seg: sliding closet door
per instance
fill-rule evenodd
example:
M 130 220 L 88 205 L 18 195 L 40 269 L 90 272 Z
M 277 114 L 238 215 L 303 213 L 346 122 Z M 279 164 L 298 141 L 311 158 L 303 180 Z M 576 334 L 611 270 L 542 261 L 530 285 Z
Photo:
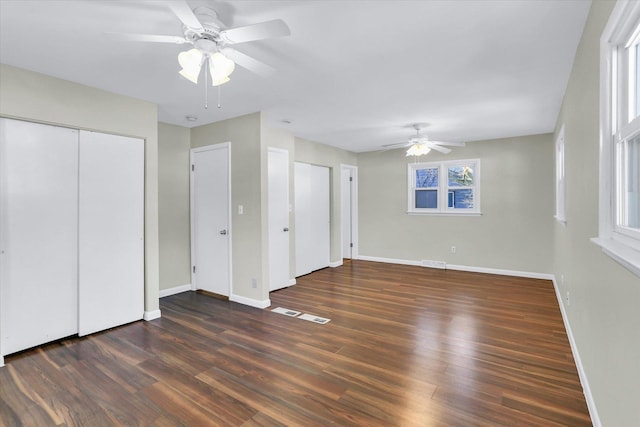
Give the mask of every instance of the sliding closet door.
M 70 129 L 0 118 L 0 291 L 2 338 L 2 355 L 8 354 L 77 333 L 77 155 L 78 131 Z
M 143 318 L 144 305 L 144 141 L 139 139 L 81 131 L 79 153 L 79 256 L 78 260 L 79 282 L 79 334 L 84 335 Z
M 295 176 L 295 238 L 296 276 L 304 275 L 316 270 L 329 266 L 330 260 L 330 205 L 329 168 L 296 162 L 294 166 Z

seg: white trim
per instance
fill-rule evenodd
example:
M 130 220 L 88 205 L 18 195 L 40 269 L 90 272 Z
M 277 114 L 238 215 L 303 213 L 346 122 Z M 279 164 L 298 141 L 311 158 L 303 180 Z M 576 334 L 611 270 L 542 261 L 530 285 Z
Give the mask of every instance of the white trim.
M 555 142 L 555 213 L 554 218 L 563 225 L 566 225 L 566 179 L 565 142 L 565 127 L 563 123 L 562 125 Z
M 233 294 L 229 297 L 229 301 L 230 301 L 257 308 L 262 309 L 269 307 L 271 304 L 270 298 L 262 301 L 242 296 Z
M 554 276 L 552 274 L 544 273 L 532 272 L 513 270 L 490 268 L 470 266 L 447 264 L 445 269 L 460 271 L 473 272 L 487 274 L 491 274 L 507 276 L 519 277 L 535 279 L 552 280 Z
M 171 288 L 160 290 L 159 294 L 159 298 L 161 298 L 192 290 L 192 285 L 190 284 L 184 284 L 186 285 L 182 285 Z
M 417 266 L 422 266 L 421 261 L 405 260 L 380 257 L 376 257 L 363 255 L 361 255 L 356 259 L 367 261 L 379 262 L 386 263 L 406 265 Z
M 143 317 L 143 318 L 145 321 L 149 321 L 160 318 L 161 316 L 161 312 L 158 308 L 157 310 L 149 311 L 145 311 Z
M 597 410 L 595 400 L 592 394 L 586 373 L 584 369 L 568 318 L 563 302 L 559 288 L 556 281 L 555 276 L 550 280 L 552 280 L 555 293 L 560 309 L 562 318 L 568 338 L 574 359 L 581 383 L 593 426 L 598 427 L 602 426 Z
M 445 269 L 451 270 L 473 272 L 479 273 L 500 275 L 518 277 L 537 279 L 552 280 L 554 276 L 552 274 L 502 269 L 480 267 L 459 265 L 449 264 L 445 264 Z M 433 267 L 425 267 L 424 262 L 422 261 L 396 259 L 361 255 L 358 259 L 368 261 L 405 265 L 418 266 L 429 268 L 435 268 Z M 437 263 L 440 261 L 431 261 Z
M 0 356 L 0 368 L 5 366 L 4 361 L 4 356 Z
M 340 261 L 330 262 L 329 267 L 334 268 L 339 267 L 343 265 L 343 261 L 341 259 Z
M 297 282 L 295 278 L 291 279 L 289 279 L 288 286 L 291 286 L 296 285 Z
M 592 238 L 591 241 L 602 248 L 602 251 L 613 259 L 636 275 L 640 277 L 640 252 L 636 251 L 612 238 L 607 239 L 599 238 Z

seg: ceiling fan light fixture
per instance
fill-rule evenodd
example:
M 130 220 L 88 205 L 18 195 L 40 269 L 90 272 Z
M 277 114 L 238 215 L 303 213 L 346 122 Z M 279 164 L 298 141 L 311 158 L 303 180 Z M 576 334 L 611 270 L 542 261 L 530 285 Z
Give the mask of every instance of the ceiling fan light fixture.
M 407 150 L 406 155 L 407 156 L 419 156 L 428 154 L 431 150 L 425 143 L 418 143 L 411 145 L 411 147 Z
M 194 48 L 187 51 L 181 52 L 178 56 L 178 61 L 182 69 L 179 73 L 181 75 L 192 82 L 196 84 L 198 83 L 198 77 L 200 73 L 203 60 L 203 53 L 199 50 Z
M 235 63 L 222 54 L 217 52 L 210 55 L 209 60 L 209 66 L 211 75 L 213 80 L 223 80 L 229 76 L 235 69 Z

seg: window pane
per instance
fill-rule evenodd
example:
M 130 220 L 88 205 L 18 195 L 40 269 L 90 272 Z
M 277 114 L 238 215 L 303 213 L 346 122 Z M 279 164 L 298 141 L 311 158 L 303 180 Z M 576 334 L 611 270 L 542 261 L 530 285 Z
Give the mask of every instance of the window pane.
M 640 116 L 640 44 L 635 46 L 636 51 L 635 54 L 636 58 L 635 71 L 635 86 L 636 90 L 635 97 L 635 106 L 636 104 L 635 113 L 635 117 Z
M 415 190 L 415 208 L 422 208 L 437 209 L 437 190 Z
M 429 168 L 425 169 L 416 169 L 416 188 L 429 188 L 438 187 L 438 168 Z
M 623 213 L 623 218 L 627 219 L 623 225 L 632 228 L 640 228 L 640 140 L 640 135 L 627 142 L 626 159 L 625 158 L 626 168 L 625 184 L 626 200 L 626 212 Z
M 455 189 L 453 190 L 449 190 L 448 195 L 448 207 L 456 209 L 473 209 L 473 189 Z
M 469 166 L 453 166 L 448 168 L 448 184 L 450 187 L 465 186 L 473 186 L 473 169 Z

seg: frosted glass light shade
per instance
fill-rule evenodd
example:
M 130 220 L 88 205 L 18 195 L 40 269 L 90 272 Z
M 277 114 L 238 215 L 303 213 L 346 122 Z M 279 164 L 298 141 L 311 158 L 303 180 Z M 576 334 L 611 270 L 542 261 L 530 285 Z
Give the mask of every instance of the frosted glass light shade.
M 178 61 L 182 68 L 180 72 L 181 75 L 196 84 L 198 81 L 198 77 L 200 73 L 203 59 L 203 55 L 201 51 L 195 48 L 188 51 L 182 52 L 178 55 Z
M 414 144 L 407 150 L 406 155 L 407 156 L 417 156 L 424 155 L 428 154 L 431 150 L 427 145 L 428 144 L 420 143 L 418 144 Z
M 230 80 L 228 77 L 235 69 L 235 63 L 220 53 L 216 52 L 210 56 L 209 61 L 209 67 L 212 79 L 213 87 L 227 82 Z

